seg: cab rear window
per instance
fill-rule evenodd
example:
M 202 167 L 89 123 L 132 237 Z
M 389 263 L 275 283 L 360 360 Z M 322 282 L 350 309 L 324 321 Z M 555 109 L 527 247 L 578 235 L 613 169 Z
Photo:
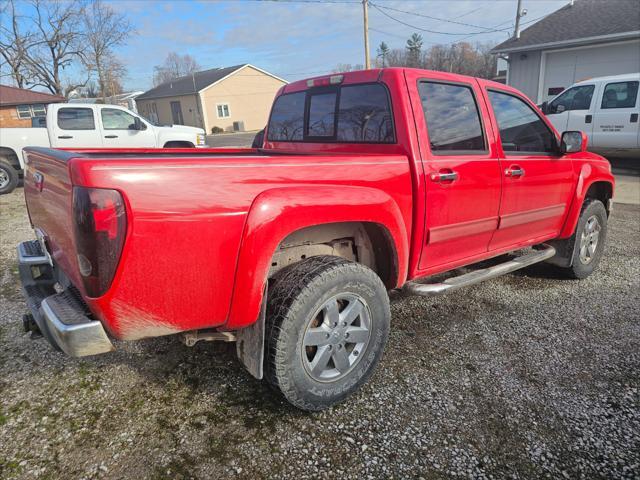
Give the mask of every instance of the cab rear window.
M 381 84 L 360 84 L 345 86 L 322 88 L 282 95 L 274 103 L 268 128 L 268 140 L 284 142 L 329 142 L 352 143 L 394 143 L 395 139 L 390 101 L 386 87 Z

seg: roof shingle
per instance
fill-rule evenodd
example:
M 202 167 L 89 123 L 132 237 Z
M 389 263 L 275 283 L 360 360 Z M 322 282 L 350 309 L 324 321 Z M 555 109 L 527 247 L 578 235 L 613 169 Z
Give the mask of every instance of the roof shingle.
M 192 75 L 184 76 L 162 84 L 149 90 L 136 98 L 138 100 L 193 94 L 214 83 L 245 66 L 246 64 L 222 68 L 217 68 L 196 72 Z
M 534 49 L 538 46 L 553 43 L 560 43 L 564 44 L 579 43 L 581 39 L 636 32 L 636 35 L 631 34 L 629 38 L 640 37 L 640 0 L 576 0 L 573 5 L 568 4 L 522 31 L 519 39 L 513 37 L 491 49 L 493 53 L 499 53 L 529 48 Z
M 8 106 L 24 104 L 44 104 L 66 102 L 66 99 L 63 97 L 35 91 L 4 85 L 0 85 L 0 106 Z

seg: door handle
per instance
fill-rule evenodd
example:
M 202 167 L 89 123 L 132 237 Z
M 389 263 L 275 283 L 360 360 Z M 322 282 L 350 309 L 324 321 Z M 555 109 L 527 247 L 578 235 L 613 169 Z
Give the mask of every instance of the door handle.
M 459 176 L 457 172 L 453 171 L 446 171 L 442 172 L 432 173 L 430 176 L 431 180 L 435 182 L 450 182 L 458 180 Z
M 116 135 L 106 135 L 105 138 L 118 138 L 118 136 Z
M 591 123 L 592 121 L 592 116 L 591 114 L 587 114 L 586 116 L 585 114 L 585 123 Z
M 515 165 L 510 167 L 505 170 L 505 176 L 509 177 L 518 178 L 524 176 L 525 172 L 520 166 Z
M 630 122 L 633 123 L 637 123 L 638 121 L 638 113 L 632 113 L 630 116 Z
M 74 137 L 69 135 L 65 135 L 63 136 L 58 136 L 59 139 L 71 139 Z

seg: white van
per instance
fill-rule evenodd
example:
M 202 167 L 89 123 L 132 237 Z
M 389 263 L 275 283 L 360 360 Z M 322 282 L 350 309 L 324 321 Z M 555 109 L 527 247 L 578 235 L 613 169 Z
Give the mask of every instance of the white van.
M 570 130 L 584 131 L 589 136 L 588 149 L 609 157 L 640 157 L 640 130 L 639 125 L 640 101 L 639 97 L 640 73 L 628 74 L 587 79 L 576 83 L 548 102 L 544 102 L 540 107 L 559 132 Z

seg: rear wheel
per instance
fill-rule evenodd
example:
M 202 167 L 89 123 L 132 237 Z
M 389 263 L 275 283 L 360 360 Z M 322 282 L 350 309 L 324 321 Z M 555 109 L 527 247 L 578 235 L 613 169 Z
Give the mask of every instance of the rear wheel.
M 0 194 L 7 194 L 13 191 L 16 187 L 18 183 L 19 179 L 18 172 L 14 168 L 8 161 L 3 158 L 0 158 Z
M 388 336 L 390 316 L 388 295 L 382 282 L 374 272 L 365 266 L 338 257 L 319 256 L 306 259 L 279 272 L 270 286 L 267 313 L 265 373 L 268 381 L 281 392 L 289 402 L 301 409 L 314 411 L 326 408 L 344 399 L 357 390 L 368 380 L 381 357 Z

